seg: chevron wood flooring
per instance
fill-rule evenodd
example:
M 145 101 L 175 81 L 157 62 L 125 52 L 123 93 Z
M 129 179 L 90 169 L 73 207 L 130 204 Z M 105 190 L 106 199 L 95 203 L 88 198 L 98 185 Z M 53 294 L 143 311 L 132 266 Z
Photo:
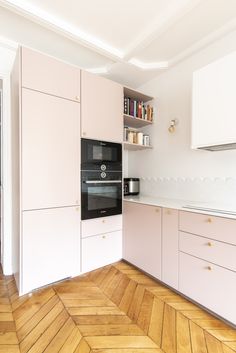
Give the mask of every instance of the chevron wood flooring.
M 13 276 L 6 277 L 0 274 L 0 353 L 146 353 L 231 353 L 236 352 L 236 331 L 232 328 L 161 284 L 125 262 L 120 262 L 86 274 L 34 292 L 30 295 L 19 297 Z

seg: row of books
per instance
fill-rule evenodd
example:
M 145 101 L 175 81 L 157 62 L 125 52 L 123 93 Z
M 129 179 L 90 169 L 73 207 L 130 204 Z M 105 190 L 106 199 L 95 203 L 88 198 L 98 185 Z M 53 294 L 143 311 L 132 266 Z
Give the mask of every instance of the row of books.
M 134 117 L 151 121 L 153 121 L 153 107 L 148 104 L 144 104 L 144 103 L 145 102 L 141 101 L 134 100 L 128 97 L 124 97 L 124 114 L 130 115 Z

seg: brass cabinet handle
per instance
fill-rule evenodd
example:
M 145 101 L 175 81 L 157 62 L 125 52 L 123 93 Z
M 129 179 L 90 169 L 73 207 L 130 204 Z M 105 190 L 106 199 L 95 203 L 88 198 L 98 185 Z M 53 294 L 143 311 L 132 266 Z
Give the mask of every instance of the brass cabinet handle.
M 207 270 L 212 271 L 212 266 L 207 266 Z
M 209 247 L 213 246 L 213 243 L 212 242 L 208 242 L 207 244 Z
M 80 208 L 78 207 L 77 207 L 74 209 L 78 212 Z
M 207 218 L 206 222 L 208 223 L 212 223 L 212 219 L 211 218 Z
M 168 209 L 166 212 L 167 215 L 171 215 L 171 210 Z
M 106 236 L 104 235 L 101 237 L 104 239 L 106 239 Z
M 80 99 L 81 98 L 77 95 L 76 97 L 75 95 L 75 100 L 79 101 Z
M 105 223 L 105 219 L 104 220 L 103 218 L 102 223 Z
M 86 132 L 82 132 L 82 135 L 85 136 L 86 136 Z
M 157 209 L 156 207 L 155 212 L 157 212 L 158 214 L 159 210 L 158 207 Z

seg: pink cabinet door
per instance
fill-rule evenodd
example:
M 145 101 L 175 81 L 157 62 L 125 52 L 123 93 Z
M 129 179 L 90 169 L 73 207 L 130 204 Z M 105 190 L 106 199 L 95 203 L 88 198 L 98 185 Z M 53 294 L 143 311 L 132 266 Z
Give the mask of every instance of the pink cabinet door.
M 24 47 L 22 49 L 22 86 L 28 88 L 72 100 L 80 101 L 80 69 L 74 66 L 62 62 L 54 58 Z
M 178 211 L 171 209 L 165 209 L 165 207 L 162 211 L 162 281 L 166 283 L 176 289 L 178 289 Z
M 108 141 L 122 142 L 123 136 L 123 90 L 121 85 L 110 80 L 95 75 L 85 71 L 81 71 L 81 90 L 82 94 L 81 101 L 81 107 L 82 137 Z
M 236 323 L 236 307 L 235 303 L 236 293 L 236 272 L 229 270 L 193 256 L 180 252 L 179 275 L 179 289 L 182 293 L 231 322 L 235 325 Z
M 23 212 L 22 217 L 22 260 L 22 269 L 20 281 L 20 293 L 24 294 L 34 289 L 71 276 L 76 273 L 79 274 L 80 253 L 80 220 L 78 210 L 74 207 L 69 207 L 65 208 L 60 208 L 41 210 Z
M 129 202 L 124 202 L 123 219 L 123 258 L 143 270 L 157 278 L 161 279 L 161 209 L 158 207 Z
M 68 206 L 79 204 L 80 176 L 79 170 L 80 162 L 80 104 L 78 103 L 26 89 L 22 89 L 22 94 L 22 163 L 22 209 L 25 210 L 46 208 Z

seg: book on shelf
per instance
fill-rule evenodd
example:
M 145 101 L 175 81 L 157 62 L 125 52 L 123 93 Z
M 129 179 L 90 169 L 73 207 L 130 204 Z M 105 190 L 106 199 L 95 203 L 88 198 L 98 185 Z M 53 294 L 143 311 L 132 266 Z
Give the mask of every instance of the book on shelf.
M 129 115 L 133 117 L 146 120 L 153 121 L 153 107 L 148 104 L 146 104 L 142 101 L 135 100 L 128 97 L 124 97 L 124 114 Z

